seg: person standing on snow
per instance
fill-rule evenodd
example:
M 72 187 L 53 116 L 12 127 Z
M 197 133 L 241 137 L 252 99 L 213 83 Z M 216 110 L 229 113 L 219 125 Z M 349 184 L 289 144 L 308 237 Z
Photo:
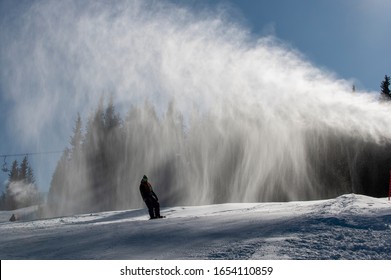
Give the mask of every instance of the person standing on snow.
M 163 218 L 160 214 L 160 207 L 157 196 L 154 192 L 151 185 L 148 181 L 148 176 L 144 175 L 141 181 L 140 186 L 140 192 L 142 197 L 148 208 L 149 214 L 151 219 L 162 218 Z

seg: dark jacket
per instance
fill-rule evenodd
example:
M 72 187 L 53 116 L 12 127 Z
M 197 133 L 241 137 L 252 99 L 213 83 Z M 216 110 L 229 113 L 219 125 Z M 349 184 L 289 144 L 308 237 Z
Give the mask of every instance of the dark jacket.
M 142 181 L 140 185 L 140 192 L 143 199 L 145 202 L 147 199 L 154 198 L 157 202 L 158 200 L 157 195 L 153 192 L 151 184 L 148 182 L 144 182 Z

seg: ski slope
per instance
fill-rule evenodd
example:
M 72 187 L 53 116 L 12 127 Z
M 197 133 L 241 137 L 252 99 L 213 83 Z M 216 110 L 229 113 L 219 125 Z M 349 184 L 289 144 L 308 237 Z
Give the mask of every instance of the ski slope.
M 162 208 L 162 213 L 167 219 L 148 220 L 147 209 L 140 209 L 87 214 L 39 220 L 28 220 L 34 217 L 34 208 L 23 209 L 12 212 L 0 212 L 0 259 L 7 259 L 146 259 L 268 259 L 272 260 L 299 259 L 352 259 L 356 260 L 391 259 L 391 203 L 385 198 L 375 198 L 352 194 L 347 194 L 334 199 L 315 201 L 279 203 L 241 203 L 186 207 L 172 207 Z M 16 213 L 20 219 L 16 222 L 8 222 L 12 213 Z

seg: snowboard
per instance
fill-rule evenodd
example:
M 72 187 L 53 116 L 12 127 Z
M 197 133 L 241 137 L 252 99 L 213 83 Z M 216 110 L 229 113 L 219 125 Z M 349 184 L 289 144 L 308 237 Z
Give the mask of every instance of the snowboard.
M 157 218 L 151 218 L 148 220 L 155 220 L 159 219 L 166 218 L 166 216 L 161 216 Z

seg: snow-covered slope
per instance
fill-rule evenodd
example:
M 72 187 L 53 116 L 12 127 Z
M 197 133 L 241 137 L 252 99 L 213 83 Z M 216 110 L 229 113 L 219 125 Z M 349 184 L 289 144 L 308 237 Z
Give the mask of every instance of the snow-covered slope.
M 166 219 L 148 220 L 146 209 L 108 212 L 31 221 L 23 220 L 23 210 L 19 213 L 21 220 L 14 222 L 8 222 L 11 212 L 1 212 L 0 217 L 0 259 L 7 259 L 391 259 L 391 204 L 386 198 L 378 199 L 359 195 L 349 194 L 330 200 L 281 203 L 256 203 L 226 204 L 191 207 L 175 207 L 162 209 Z

